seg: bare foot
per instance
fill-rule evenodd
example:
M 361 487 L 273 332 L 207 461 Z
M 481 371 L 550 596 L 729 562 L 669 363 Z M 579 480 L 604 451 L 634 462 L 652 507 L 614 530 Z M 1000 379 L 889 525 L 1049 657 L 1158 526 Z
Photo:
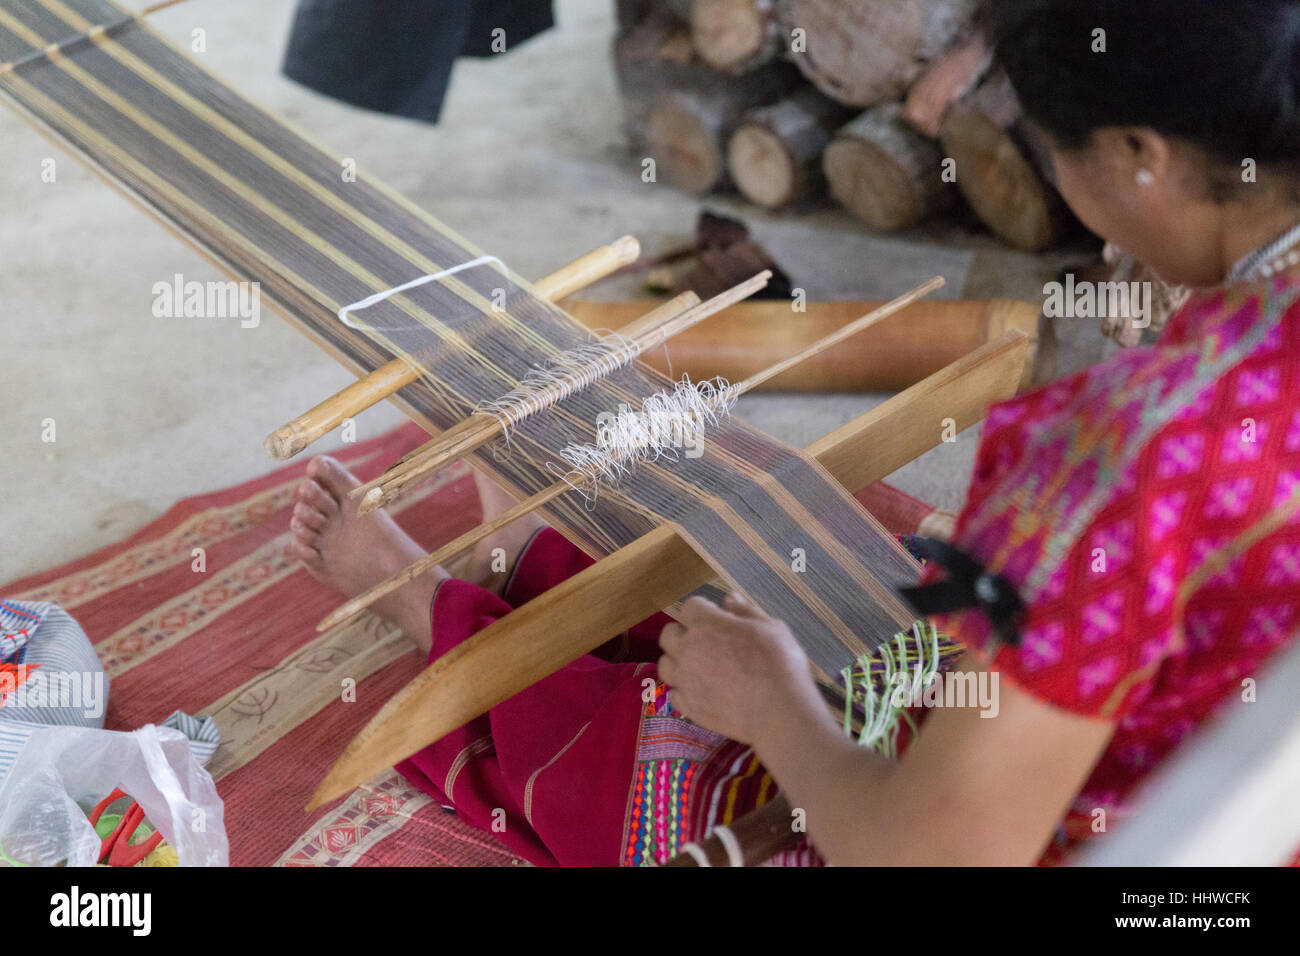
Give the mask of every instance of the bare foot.
M 405 568 L 425 553 L 384 510 L 358 517 L 355 503 L 346 494 L 361 482 L 332 457 L 320 456 L 309 462 L 305 478 L 297 488 L 291 523 L 292 539 L 290 548 L 314 577 L 348 597 L 356 596 Z M 436 586 L 449 575 L 439 567 L 427 572 L 371 606 L 373 611 L 396 624 L 427 654 L 430 644 L 430 606 Z

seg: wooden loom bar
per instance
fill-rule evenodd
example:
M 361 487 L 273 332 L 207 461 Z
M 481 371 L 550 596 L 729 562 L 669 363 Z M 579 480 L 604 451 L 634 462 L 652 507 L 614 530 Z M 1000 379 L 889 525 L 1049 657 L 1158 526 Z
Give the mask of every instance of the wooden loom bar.
M 713 579 L 713 569 L 670 526 L 661 526 L 498 620 L 434 661 L 387 703 L 347 747 L 307 805 L 310 810 L 340 796 L 603 643 L 615 635 Z M 890 474 L 941 440 L 940 422 L 950 418 L 960 430 L 982 419 L 989 404 L 1015 394 L 1027 353 L 1028 337 L 1014 329 L 809 446 L 807 450 L 848 488 L 860 488 Z
M 434 473 L 449 462 L 470 452 L 504 433 L 504 426 L 494 415 L 476 415 L 454 426 L 451 434 L 435 439 L 386 474 L 349 492 L 350 498 L 363 497 L 357 512 L 367 514 L 394 501 L 403 488 Z M 702 303 L 697 302 L 683 313 L 680 304 L 686 292 L 618 331 L 621 336 L 635 340 L 639 352 L 660 345 L 679 332 L 690 328 L 765 287 L 772 275 L 771 270 L 765 270 Z M 539 408 L 547 407 L 562 396 L 557 392 Z
M 417 560 L 398 573 L 345 603 L 317 624 L 317 632 L 323 632 L 351 618 L 372 604 L 508 524 L 541 507 L 574 487 L 569 482 L 561 480 L 468 532 L 441 548 Z M 731 395 L 737 397 L 804 360 L 827 349 L 864 330 L 922 297 L 943 286 L 945 280 L 936 276 L 905 294 L 877 308 L 796 354 L 746 379 L 731 389 Z
M 419 367 L 404 358 L 396 358 L 367 374 L 267 436 L 263 444 L 270 456 L 280 460 L 291 458 L 349 418 L 357 415 L 417 380 L 423 372 Z M 537 297 L 554 302 L 585 288 L 636 260 L 640 254 L 640 244 L 633 236 L 625 236 L 612 243 L 594 250 L 535 283 L 533 292 Z
M 1031 357 L 1037 334 L 1042 304 L 1005 299 L 958 300 L 930 298 L 910 306 L 841 348 L 821 355 L 763 384 L 762 389 L 785 392 L 899 392 L 997 337 L 1009 328 L 1019 328 L 1031 337 Z M 647 351 L 640 360 L 664 373 L 687 374 L 693 381 L 717 375 L 736 382 L 753 369 L 767 367 L 882 303 L 878 301 L 807 301 L 804 312 L 794 312 L 791 301 L 766 299 L 741 302 L 709 322 L 674 337 L 670 364 L 662 350 Z M 653 300 L 607 301 L 571 299 L 564 303 L 565 311 L 589 328 L 616 328 L 643 312 Z

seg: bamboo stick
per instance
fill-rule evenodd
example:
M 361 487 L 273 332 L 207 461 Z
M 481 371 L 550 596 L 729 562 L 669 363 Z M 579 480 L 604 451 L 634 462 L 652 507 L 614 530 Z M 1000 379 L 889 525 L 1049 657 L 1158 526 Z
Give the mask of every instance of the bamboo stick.
M 404 464 L 397 474 L 381 476 L 372 488 L 359 487 L 348 493 L 351 498 L 361 497 L 358 514 L 367 514 L 392 502 L 410 484 L 436 472 L 449 462 L 465 455 L 503 433 L 504 427 L 494 415 L 476 416 L 482 423 L 480 427 L 461 432 L 447 440 L 444 436 L 431 442 L 430 452 Z M 634 340 L 636 354 L 658 346 L 676 334 L 697 325 L 709 317 L 748 297 L 766 285 L 772 274 L 769 269 L 680 314 L 669 314 L 668 306 L 663 306 L 633 323 L 631 336 L 626 328 L 619 333 Z M 557 391 L 537 405 L 537 412 L 564 398 L 564 393 Z
M 335 799 L 590 651 L 624 630 L 708 582 L 716 572 L 670 526 L 661 526 L 498 620 L 438 658 L 389 701 L 353 739 L 311 798 L 309 811 Z M 806 448 L 846 488 L 857 489 L 885 477 L 940 442 L 943 419 L 951 418 L 959 430 L 981 420 L 990 404 L 1015 394 L 1029 345 L 1023 332 L 1012 330 Z
M 467 549 L 511 522 L 548 503 L 573 487 L 569 482 L 561 480 L 514 506 L 434 552 L 419 559 L 398 573 L 345 603 L 317 624 L 317 632 L 324 632 L 356 615 L 374 603 L 445 561 Z M 944 285 L 944 278 L 936 276 L 912 290 L 839 329 L 798 353 L 748 378 L 731 389 L 732 395 L 738 397 L 769 379 L 860 332 Z
M 423 371 L 405 358 L 397 358 L 367 374 L 267 436 L 263 444 L 270 455 L 279 460 L 289 459 L 341 424 L 417 380 Z M 640 244 L 633 236 L 625 236 L 612 243 L 594 250 L 535 283 L 534 292 L 540 298 L 557 301 L 596 282 L 637 259 L 640 254 Z
M 177 5 L 185 0 L 158 0 L 160 1 L 149 5 L 138 12 L 135 17 L 140 18 L 151 15 L 169 7 Z

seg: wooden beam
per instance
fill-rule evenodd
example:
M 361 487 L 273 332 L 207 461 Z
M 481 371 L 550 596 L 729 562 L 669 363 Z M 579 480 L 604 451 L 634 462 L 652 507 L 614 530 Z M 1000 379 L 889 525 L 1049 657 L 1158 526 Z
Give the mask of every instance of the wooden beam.
M 1020 387 L 1021 379 L 1007 377 L 1011 368 L 1024 369 L 1030 339 L 1020 330 L 1008 330 L 996 339 L 887 400 L 808 446 L 806 451 L 821 462 L 845 487 L 857 490 L 882 479 L 941 442 L 944 420 L 951 418 L 958 432 L 982 420 L 990 404 L 1011 397 Z
M 713 570 L 670 525 L 661 526 L 498 620 L 438 658 L 389 701 L 351 742 L 309 802 L 309 810 L 336 798 L 597 647 L 613 636 L 714 579 Z M 982 419 L 990 403 L 1010 397 L 1017 389 L 1027 354 L 1028 336 L 1011 330 L 950 367 L 883 403 L 871 412 L 812 445 L 809 450 L 847 487 L 859 488 L 891 473 L 940 440 L 940 420 L 951 417 L 959 430 Z
M 1031 338 L 1026 385 L 1032 378 L 1041 304 L 1005 299 L 956 300 L 931 298 L 917 302 L 841 347 L 810 360 L 764 384 L 764 390 L 783 392 L 900 392 L 1016 327 Z M 668 349 L 651 349 L 639 360 L 665 373 L 701 380 L 718 376 L 737 382 L 757 369 L 768 367 L 877 307 L 881 301 L 807 301 L 804 311 L 794 312 L 791 301 L 751 299 L 737 304 L 705 324 L 676 336 Z M 654 306 L 656 300 L 646 299 L 611 302 L 570 298 L 560 304 L 567 313 L 591 329 L 617 329 Z

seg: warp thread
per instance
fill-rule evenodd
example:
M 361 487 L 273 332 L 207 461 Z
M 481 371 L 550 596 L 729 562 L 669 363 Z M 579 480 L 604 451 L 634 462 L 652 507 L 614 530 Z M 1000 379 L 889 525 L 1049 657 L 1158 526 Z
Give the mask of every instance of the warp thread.
M 611 333 L 596 341 L 564 352 L 545 365 L 535 365 L 512 390 L 496 400 L 481 403 L 475 408 L 475 413 L 491 415 L 500 423 L 503 435 L 508 443 L 510 429 L 526 418 L 562 400 L 568 396 L 634 361 L 643 350 L 640 344 L 617 333 Z
M 34 49 L 12 61 L 0 64 L 0 76 L 13 72 L 31 63 L 47 60 L 59 54 L 65 54 L 75 45 L 109 35 L 124 27 L 137 22 L 146 11 L 135 14 L 129 14 L 109 23 L 92 25 L 87 31 L 72 34 L 60 40 L 50 43 L 39 49 Z

